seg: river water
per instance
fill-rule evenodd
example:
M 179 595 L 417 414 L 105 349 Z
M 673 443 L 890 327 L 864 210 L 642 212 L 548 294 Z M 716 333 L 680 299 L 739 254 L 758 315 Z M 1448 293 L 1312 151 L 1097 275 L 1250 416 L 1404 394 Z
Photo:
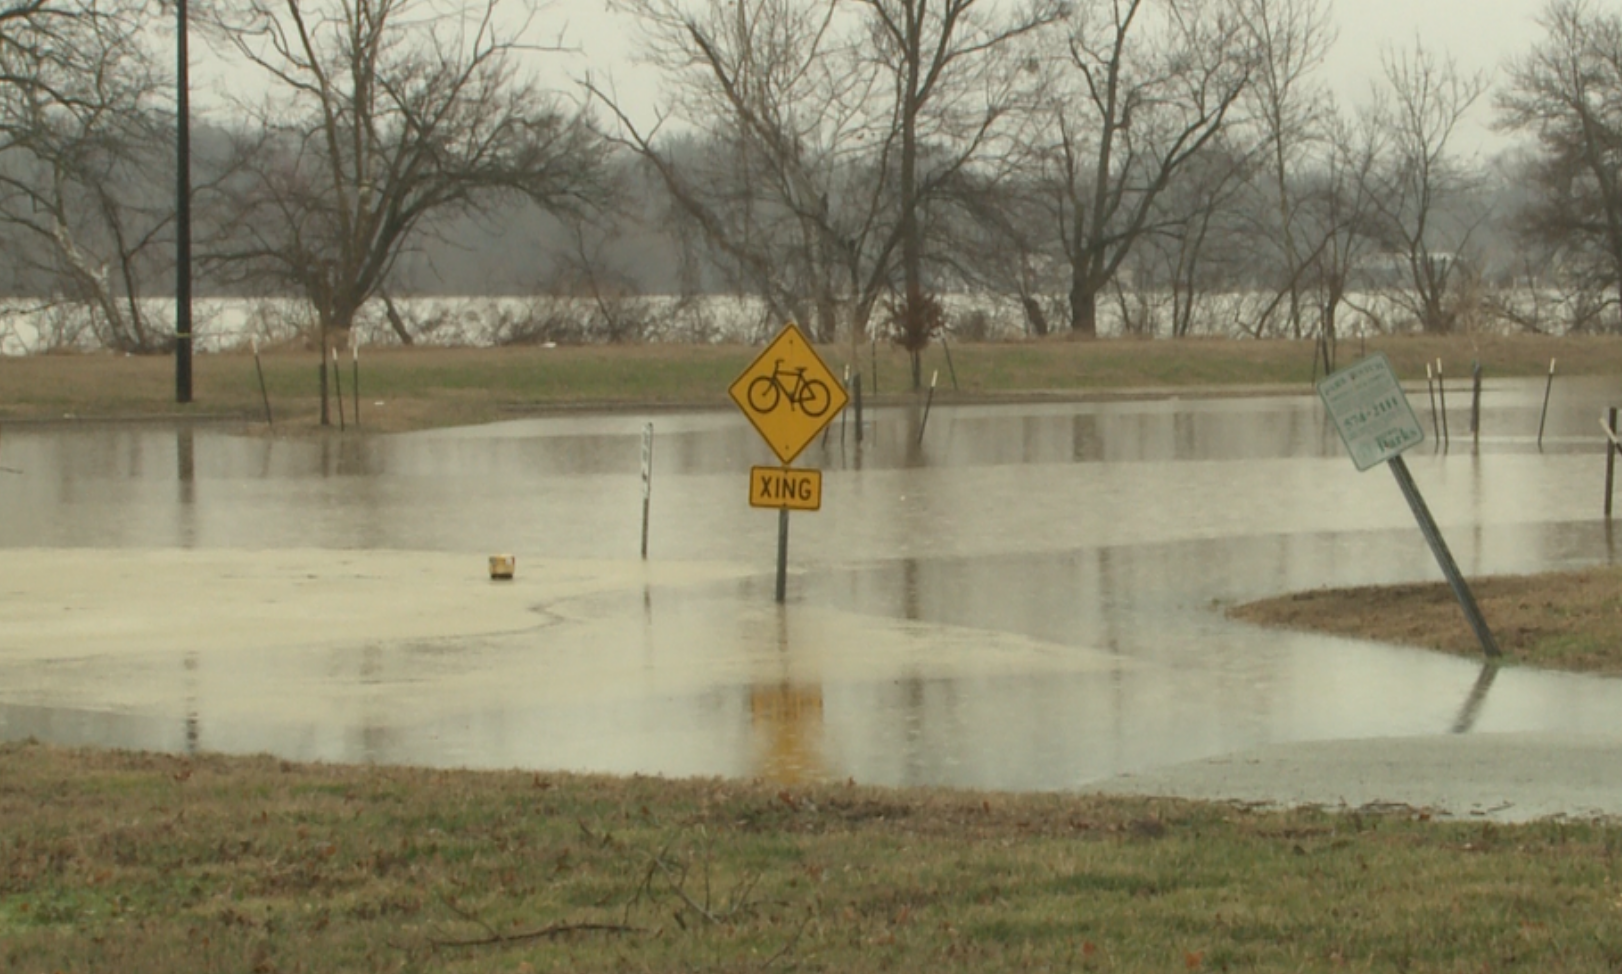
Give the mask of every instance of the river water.
M 1059 790 L 1278 743 L 1462 734 L 1608 732 L 1622 707 L 1622 681 L 1481 666 L 1415 649 L 1256 628 L 1225 619 L 1226 604 L 1318 586 L 1439 579 L 1440 573 L 1388 471 L 1355 472 L 1314 395 L 935 407 L 925 423 L 917 405 L 870 412 L 860 438 L 848 412 L 796 462 L 824 470 L 822 510 L 791 515 L 785 604 L 774 602 L 778 515 L 747 506 L 748 467 L 776 462 L 744 418 L 733 410 L 554 417 L 401 435 L 282 439 L 205 426 L 7 426 L 1 454 L 0 510 L 0 737 L 185 751 L 269 752 L 300 759 Z M 1596 419 L 1621 393 L 1610 382 L 1560 379 L 1539 448 L 1543 380 L 1488 382 L 1477 439 L 1461 391 L 1450 389 L 1449 444 L 1427 439 L 1406 460 L 1467 576 L 1612 563 L 1616 544 L 1601 511 L 1605 461 Z M 654 426 L 648 561 L 642 562 L 642 436 Z M 513 582 L 490 581 L 484 560 L 497 552 L 517 555 Z M 1430 436 L 1432 419 L 1423 391 L 1411 395 Z

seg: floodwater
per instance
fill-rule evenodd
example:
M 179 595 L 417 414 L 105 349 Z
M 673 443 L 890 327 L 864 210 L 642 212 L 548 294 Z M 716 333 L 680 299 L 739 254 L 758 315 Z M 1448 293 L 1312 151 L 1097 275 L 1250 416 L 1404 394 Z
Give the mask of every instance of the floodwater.
M 822 511 L 791 515 L 786 604 L 774 604 L 778 515 L 746 506 L 748 467 L 775 461 L 735 410 L 548 418 L 402 435 L 283 440 L 203 426 L 12 426 L 0 442 L 0 737 L 160 749 L 276 753 L 293 759 L 843 780 L 1014 789 L 1066 789 L 1278 744 L 1477 734 L 1609 734 L 1622 711 L 1622 681 L 1535 672 L 1347 639 L 1263 630 L 1225 619 L 1223 605 L 1304 588 L 1441 577 L 1393 478 L 1382 468 L 1356 473 L 1314 395 L 979 406 L 871 411 L 860 441 L 848 412 L 796 462 L 825 470 Z M 1488 381 L 1477 441 L 1462 391 L 1450 389 L 1447 449 L 1428 438 L 1406 460 L 1467 576 L 1613 563 L 1617 544 L 1602 514 L 1605 460 L 1596 418 L 1622 394 L 1614 381 L 1559 379 L 1541 448 L 1537 445 L 1544 381 Z M 643 429 L 654 425 L 648 562 L 641 561 Z M 511 583 L 487 578 L 487 555 L 517 555 Z M 1423 389 L 1409 393 L 1430 437 L 1432 418 Z

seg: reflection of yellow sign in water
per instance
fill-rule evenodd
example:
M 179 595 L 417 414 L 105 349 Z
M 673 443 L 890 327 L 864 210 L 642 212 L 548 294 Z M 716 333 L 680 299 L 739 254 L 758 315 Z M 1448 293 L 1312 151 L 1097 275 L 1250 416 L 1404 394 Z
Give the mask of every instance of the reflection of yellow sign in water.
M 820 470 L 765 467 L 752 467 L 750 478 L 750 504 L 755 507 L 815 511 L 820 509 L 822 479 Z
M 821 686 L 796 686 L 785 682 L 775 686 L 755 686 L 751 691 L 752 725 L 763 739 L 764 751 L 759 770 L 761 777 L 783 784 L 794 784 L 821 779 L 825 775 L 817 745 L 822 732 L 823 706 Z
M 784 465 L 791 463 L 847 403 L 847 393 L 794 323 L 790 322 L 729 388 L 729 394 Z

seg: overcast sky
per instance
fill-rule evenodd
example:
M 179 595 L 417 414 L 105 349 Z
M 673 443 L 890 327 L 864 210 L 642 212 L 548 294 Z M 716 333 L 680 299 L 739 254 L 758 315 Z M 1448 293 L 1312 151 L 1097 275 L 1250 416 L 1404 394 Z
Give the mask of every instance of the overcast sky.
M 1371 82 L 1380 77 L 1382 48 L 1391 45 L 1411 47 L 1416 37 L 1435 52 L 1452 56 L 1463 72 L 1495 72 L 1507 57 L 1523 51 L 1539 34 L 1535 19 L 1549 0 L 1338 0 L 1333 8 L 1340 35 L 1321 73 L 1346 106 L 1366 100 Z M 605 0 L 554 0 L 542 18 L 568 21 L 568 35 L 583 52 L 571 69 L 577 71 L 589 66 L 597 73 L 611 69 L 623 92 L 650 84 L 647 76 L 626 64 L 628 41 L 621 24 L 605 12 Z M 1503 146 L 1504 138 L 1489 131 L 1492 100 L 1490 91 L 1477 105 L 1470 127 L 1460 137 L 1488 151 Z
M 1324 67 L 1325 76 L 1345 103 L 1365 100 L 1371 80 L 1380 77 L 1380 56 L 1383 45 L 1412 46 L 1416 36 L 1429 48 L 1451 55 L 1462 72 L 1493 71 L 1489 83 L 1495 85 L 1501 80 L 1497 70 L 1506 59 L 1527 50 L 1542 34 L 1535 20 L 1546 6 L 1548 0 L 1339 0 L 1335 7 L 1340 36 Z M 1503 144 L 1503 137 L 1485 131 L 1490 121 L 1492 99 L 1490 90 L 1477 107 L 1470 137 L 1489 149 Z
M 1411 46 L 1416 36 L 1436 52 L 1451 55 L 1463 71 L 1495 71 L 1507 57 L 1525 50 L 1539 35 L 1536 18 L 1549 0 L 1339 0 L 1334 4 L 1339 37 L 1321 71 L 1344 105 L 1365 101 L 1372 81 L 1380 77 L 1380 54 L 1384 45 Z M 611 72 L 622 93 L 652 92 L 653 76 L 629 63 L 631 39 L 624 23 L 607 12 L 605 0 L 552 0 L 535 22 L 533 39 L 551 38 L 563 30 L 566 41 L 581 52 L 571 57 L 545 56 L 545 76 L 552 82 L 561 84 L 590 70 L 600 78 Z M 211 91 L 253 82 L 243 76 L 241 64 L 228 66 L 206 49 L 197 52 L 200 109 L 207 111 L 217 105 Z M 1504 146 L 1504 138 L 1489 131 L 1492 100 L 1490 92 L 1478 103 L 1471 126 L 1460 138 L 1489 151 Z

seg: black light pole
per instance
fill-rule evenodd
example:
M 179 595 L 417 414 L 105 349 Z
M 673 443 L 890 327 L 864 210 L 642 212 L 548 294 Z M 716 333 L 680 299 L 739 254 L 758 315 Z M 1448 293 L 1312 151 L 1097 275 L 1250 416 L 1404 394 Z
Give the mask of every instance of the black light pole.
M 188 20 L 186 0 L 177 0 L 177 130 L 176 261 L 177 266 L 175 342 L 176 370 L 176 402 L 189 404 L 192 400 L 192 298 L 189 124 Z

